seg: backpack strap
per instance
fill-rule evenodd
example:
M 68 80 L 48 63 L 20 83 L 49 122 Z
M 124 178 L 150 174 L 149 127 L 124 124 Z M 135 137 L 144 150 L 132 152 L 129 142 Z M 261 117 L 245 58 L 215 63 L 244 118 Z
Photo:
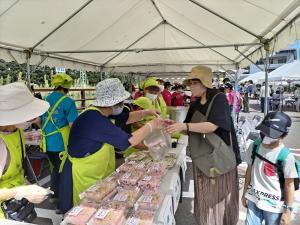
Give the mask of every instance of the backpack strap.
M 285 148 L 282 148 L 277 158 L 276 162 L 281 161 L 282 161 L 282 162 L 286 160 L 287 157 L 290 153 L 289 149 L 287 147 L 283 147 Z
M 263 141 L 259 138 L 258 138 L 254 141 L 253 145 L 251 157 L 252 160 L 251 167 L 254 163 L 255 158 L 258 154 L 258 151 L 260 146 L 262 142 Z

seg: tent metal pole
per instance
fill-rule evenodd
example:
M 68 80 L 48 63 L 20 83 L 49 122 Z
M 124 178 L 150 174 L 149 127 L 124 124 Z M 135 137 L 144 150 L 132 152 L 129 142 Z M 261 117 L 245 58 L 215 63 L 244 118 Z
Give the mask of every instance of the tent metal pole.
M 154 0 L 151 0 L 152 3 L 156 10 L 159 14 L 162 19 L 162 20 L 166 22 L 166 20 L 162 14 L 160 10 L 156 4 Z
M 264 111 L 264 116 L 266 116 L 268 112 L 269 104 L 269 98 L 268 100 L 269 92 L 268 77 L 269 61 L 269 45 L 265 45 L 266 56 L 265 61 L 265 94 Z
M 161 25 L 164 24 L 164 21 L 162 21 L 156 25 L 147 32 L 140 37 L 132 43 L 125 48 L 124 50 L 127 51 L 125 50 L 129 51 L 129 48 L 141 40 L 149 34 L 156 29 Z M 101 66 L 105 66 L 106 64 L 110 62 L 121 54 L 122 51 L 112 51 L 115 52 L 120 52 L 102 64 Z
M 191 2 L 205 10 L 218 17 L 234 26 L 255 37 L 258 39 L 260 39 L 260 36 L 241 26 L 226 18 L 219 14 L 204 6 L 198 2 L 194 0 L 188 0 Z
M 253 64 L 261 71 L 262 71 L 264 70 L 255 64 L 257 63 L 254 62 L 247 56 L 238 49 L 238 47 L 236 47 L 235 50 L 241 54 L 239 55 L 241 55 L 245 58 L 243 59 L 247 59 Z
M 202 45 L 205 46 L 205 44 L 193 37 L 177 27 L 172 24 L 168 22 L 166 23 L 169 25 L 180 32 L 193 40 Z M 212 51 L 227 59 L 232 62 L 235 63 L 235 61 L 229 58 L 218 51 L 213 49 L 209 49 Z
M 199 65 L 214 66 L 230 66 L 235 64 L 221 64 L 205 63 L 201 63 L 185 64 L 174 64 L 170 63 L 168 64 L 158 63 L 156 64 L 144 64 L 128 65 L 121 65 L 107 66 L 104 68 L 112 68 L 112 67 L 116 68 L 129 67 L 127 68 L 134 67 L 144 67 L 161 66 L 195 66 Z
M 65 20 L 55 28 L 43 38 L 35 44 L 32 48 L 33 49 L 34 49 L 49 37 L 59 29 L 70 20 L 80 12 L 94 0 L 90 0 L 84 4 L 77 10 Z
M 257 46 L 262 45 L 259 43 L 242 43 L 238 44 L 230 44 L 216 45 L 196 46 L 191 46 L 175 47 L 155 48 L 149 48 L 129 49 L 133 44 L 129 45 L 131 46 L 124 49 L 118 49 L 98 50 L 77 50 L 71 51 L 73 50 L 55 51 L 46 51 L 45 53 L 51 54 L 56 53 L 100 53 L 119 52 L 119 53 L 126 52 L 133 52 L 137 53 L 149 51 L 161 51 L 180 50 L 197 49 L 201 49 L 220 48 L 224 48 L 240 46 Z
M 27 55 L 26 60 L 27 58 L 27 65 L 26 78 L 26 82 L 29 89 L 31 84 L 30 71 L 30 61 L 31 55 L 31 51 L 30 49 L 26 51 Z
M 38 67 L 39 66 L 49 57 L 47 56 L 41 56 L 42 58 L 40 62 L 36 65 L 31 73 L 34 73 Z

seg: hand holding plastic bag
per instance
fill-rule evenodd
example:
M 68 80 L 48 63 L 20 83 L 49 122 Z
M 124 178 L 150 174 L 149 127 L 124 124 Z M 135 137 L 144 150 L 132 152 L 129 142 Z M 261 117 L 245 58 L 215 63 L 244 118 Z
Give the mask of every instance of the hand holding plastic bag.
M 23 198 L 25 198 L 29 201 L 33 203 L 39 203 L 43 201 L 47 198 L 49 194 L 53 194 L 53 192 L 48 189 L 41 187 L 37 185 L 24 185 L 26 186 L 21 186 L 16 188 L 16 192 L 15 199 L 20 200 Z

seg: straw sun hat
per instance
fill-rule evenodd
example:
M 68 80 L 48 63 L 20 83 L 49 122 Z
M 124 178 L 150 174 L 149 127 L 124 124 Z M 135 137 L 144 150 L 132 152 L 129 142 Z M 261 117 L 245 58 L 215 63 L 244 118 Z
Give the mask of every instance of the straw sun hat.
M 47 111 L 49 107 L 49 103 L 45 101 L 35 98 L 24 83 L 17 82 L 1 86 L 0 87 L 0 126 L 15 125 L 24 122 L 29 121 L 38 117 Z
M 209 67 L 203 66 L 195 66 L 197 67 L 193 67 L 192 70 L 188 76 L 184 81 L 183 84 L 189 86 L 190 84 L 190 80 L 195 79 L 199 79 L 204 86 L 208 88 L 213 88 L 212 83 L 213 76 L 212 71 Z
M 93 105 L 101 107 L 109 107 L 117 104 L 124 101 L 125 100 L 130 97 L 130 93 L 126 91 L 120 80 L 116 78 L 109 78 L 98 83 L 96 87 L 96 99 L 93 104 Z

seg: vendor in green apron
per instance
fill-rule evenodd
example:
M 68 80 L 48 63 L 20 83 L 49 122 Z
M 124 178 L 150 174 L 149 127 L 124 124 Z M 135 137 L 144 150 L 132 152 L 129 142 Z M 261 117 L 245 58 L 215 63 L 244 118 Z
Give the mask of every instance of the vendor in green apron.
M 98 181 L 111 174 L 115 169 L 115 154 L 114 149 L 118 149 L 122 151 L 126 150 L 129 146 L 135 146 L 141 142 L 152 130 L 161 127 L 161 119 L 155 119 L 147 123 L 142 127 L 131 134 L 127 133 L 115 125 L 113 120 L 121 120 L 129 124 L 133 123 L 151 115 L 158 116 L 156 110 L 139 111 L 127 113 L 122 113 L 123 109 L 123 101 L 130 97 L 130 93 L 126 91 L 119 79 L 115 78 L 111 78 L 99 82 L 96 87 L 96 99 L 94 103 L 77 118 L 74 122 L 70 132 L 68 150 L 67 154 L 63 154 L 62 158 L 64 162 L 61 176 L 60 193 L 64 200 L 60 202 L 60 208 L 63 213 L 67 212 L 74 205 L 78 204 L 79 198 L 79 194 Z
M 154 108 L 161 112 L 161 115 L 163 119 L 166 119 L 167 113 L 167 106 L 163 98 L 160 93 L 160 86 L 157 80 L 157 78 L 153 77 L 148 77 L 143 84 L 144 96 L 152 101 L 152 105 L 151 108 Z
M 36 185 L 27 185 L 24 176 L 23 161 L 26 153 L 25 150 L 25 144 L 23 130 L 29 127 L 34 119 L 44 113 L 49 108 L 49 104 L 46 102 L 38 99 L 33 96 L 25 84 L 21 83 L 12 83 L 0 87 L 0 203 L 13 198 L 20 199 L 25 198 L 34 203 L 39 203 L 45 200 L 50 191 Z M 0 207 L 0 219 L 4 219 L 4 215 Z
M 67 96 L 67 94 L 73 82 L 73 80 L 69 75 L 65 74 L 59 74 L 52 76 L 51 85 L 54 86 L 54 91 L 48 95 L 45 99 L 50 105 L 50 109 L 46 113 L 41 116 L 41 125 L 43 137 L 43 142 L 42 146 L 44 151 L 46 151 L 50 161 L 52 169 L 51 174 L 51 190 L 55 193 L 51 198 L 51 202 L 55 202 L 59 196 L 59 167 L 61 162 L 59 156 L 59 154 L 67 149 L 68 139 L 70 128 L 72 124 L 78 116 L 78 114 L 74 100 Z

